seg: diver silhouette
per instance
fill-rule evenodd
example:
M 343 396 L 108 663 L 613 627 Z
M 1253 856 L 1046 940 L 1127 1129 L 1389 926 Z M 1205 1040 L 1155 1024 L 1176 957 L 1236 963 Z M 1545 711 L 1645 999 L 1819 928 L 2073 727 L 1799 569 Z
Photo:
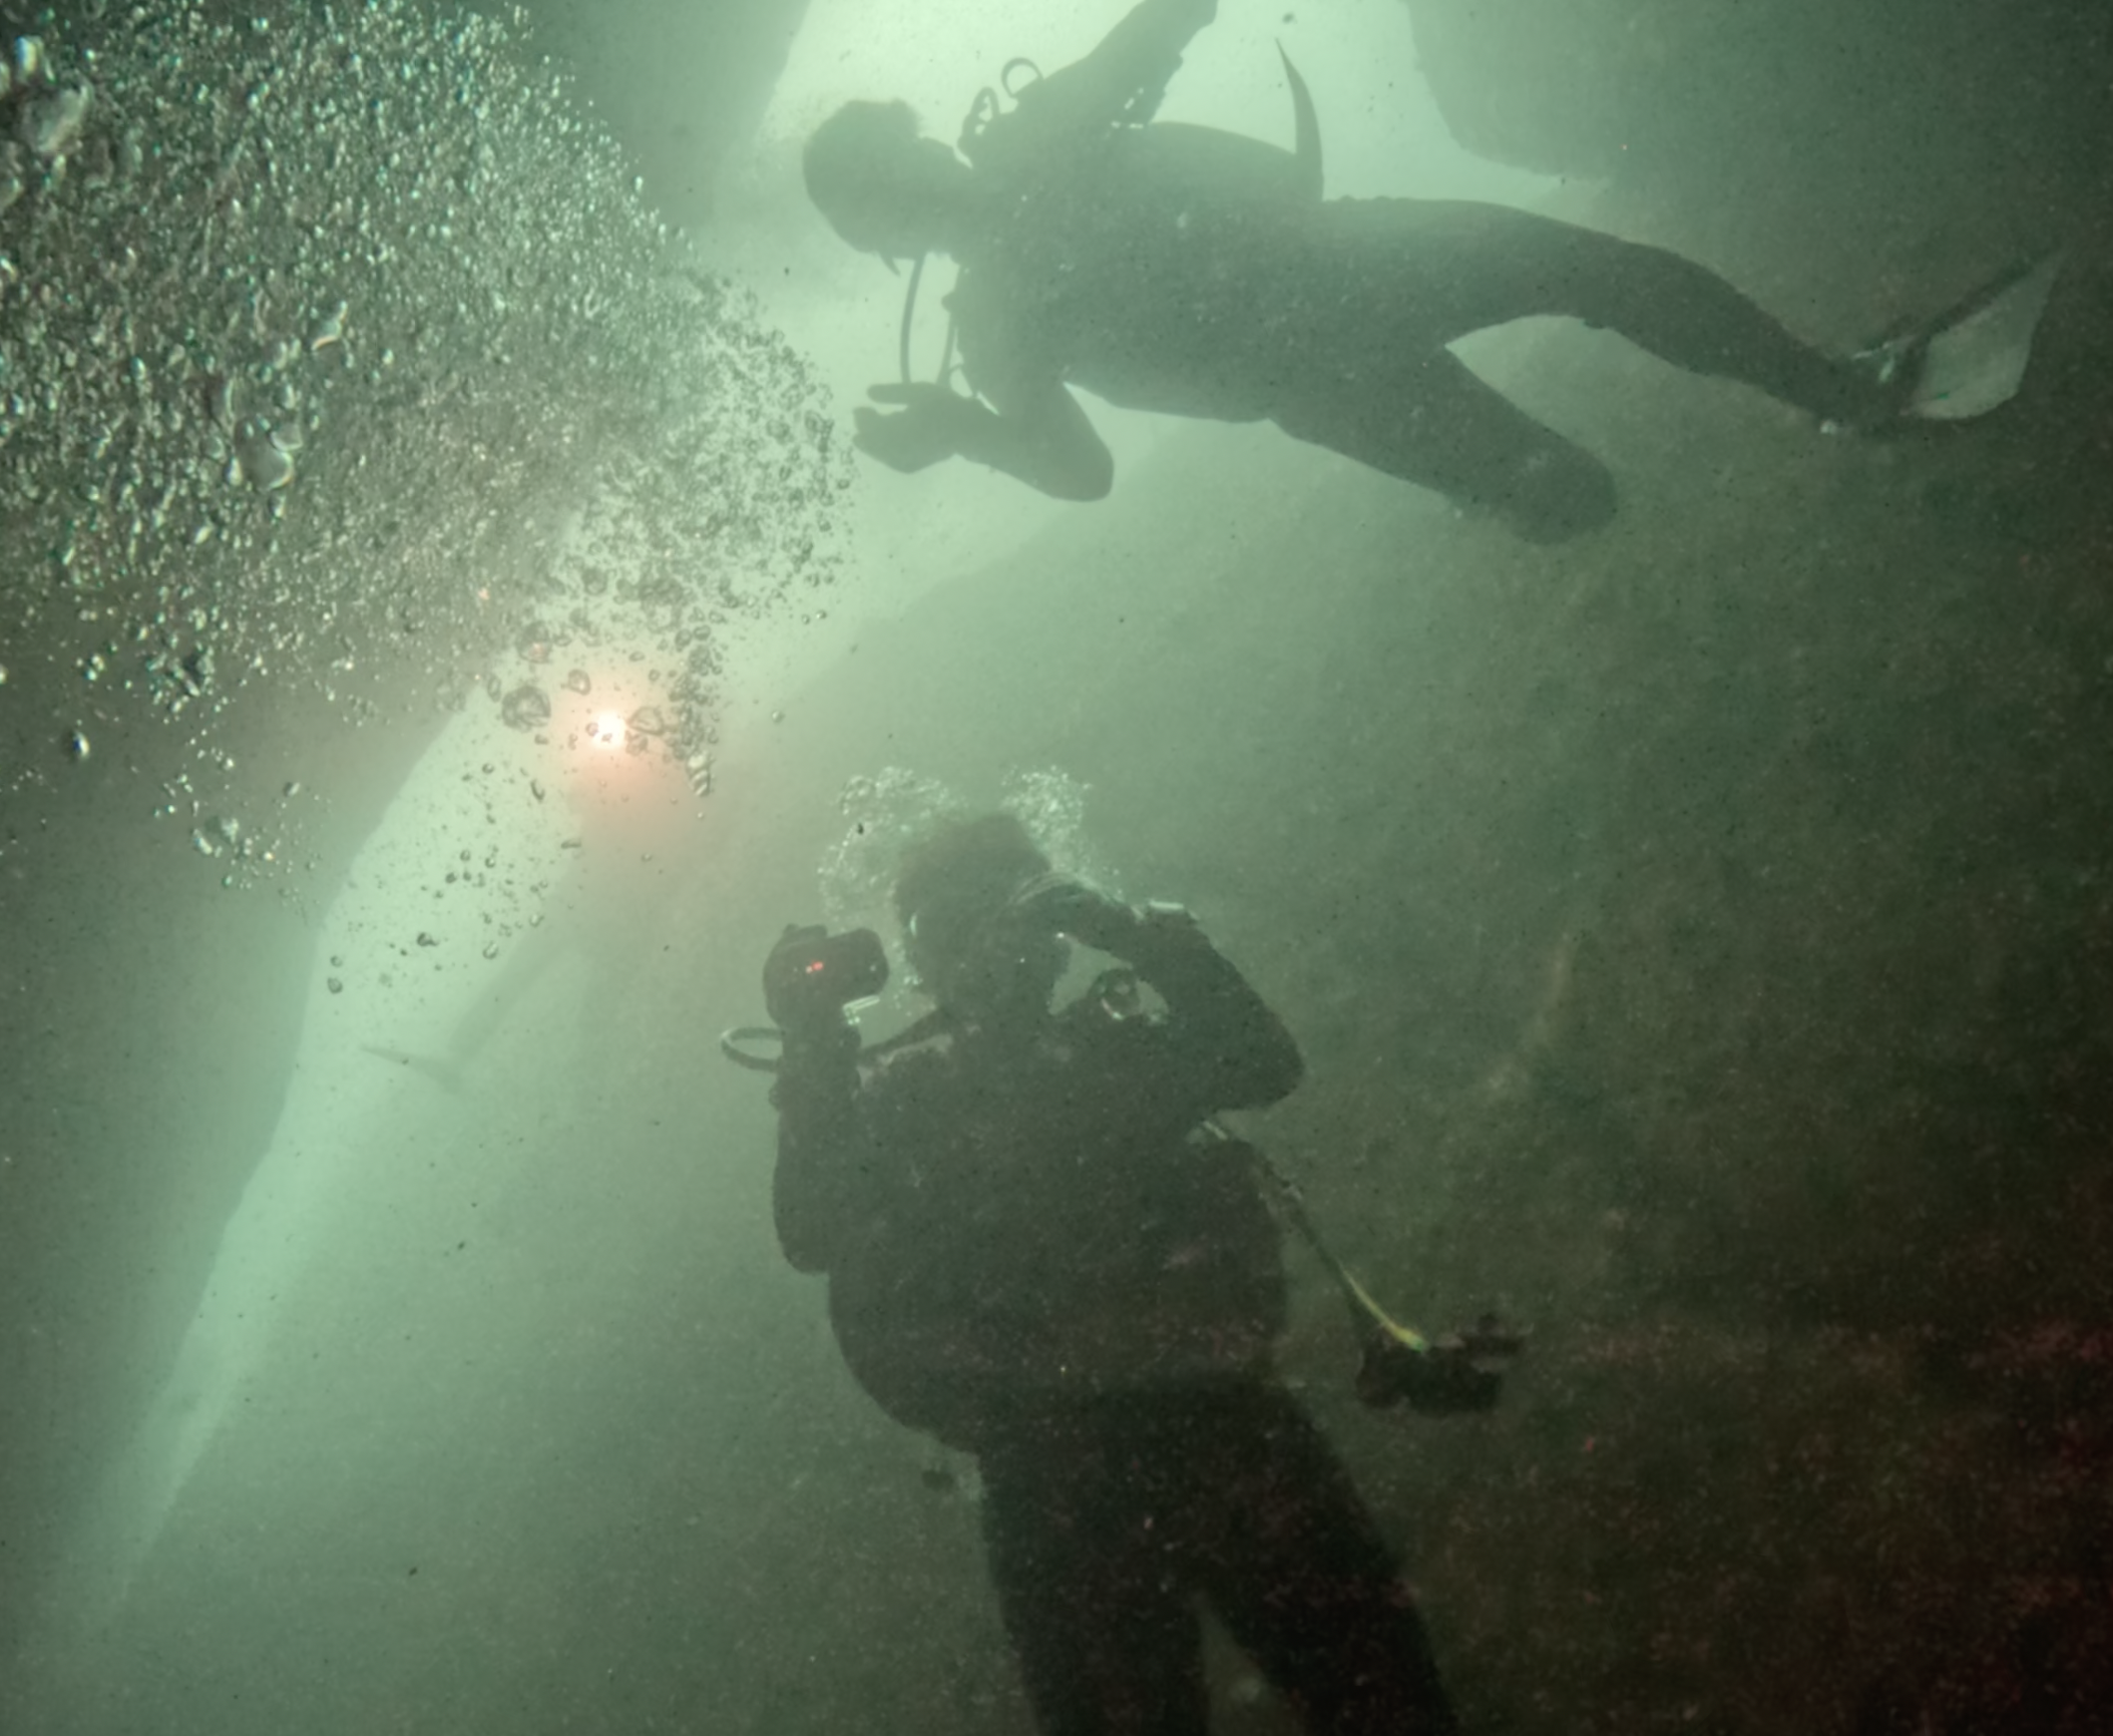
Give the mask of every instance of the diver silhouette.
M 1069 389 L 1078 386 L 1118 406 L 1229 421 L 1260 421 L 1500 519 L 1524 539 L 1552 544 L 1604 525 L 1617 510 L 1614 481 L 1600 460 L 1532 418 L 1469 369 L 1446 345 L 1472 332 L 1532 315 L 1567 315 L 1609 329 L 1682 369 L 1746 382 L 1839 428 L 1876 428 L 1908 414 L 1958 416 L 1990 405 L 1928 407 L 1920 361 L 1936 330 L 1847 358 L 1807 345 L 1723 278 L 1673 252 L 1509 208 L 1476 202 L 1321 199 L 1318 131 L 1304 87 L 1288 64 L 1300 129 L 1296 154 L 1225 132 L 1151 119 L 1192 35 L 1216 16 L 1215 0 L 1143 0 L 1084 59 L 1022 87 L 1010 114 L 985 92 L 956 150 L 923 135 L 907 104 L 857 101 L 838 110 L 808 141 L 803 165 L 808 195 L 843 240 L 889 259 L 947 253 L 961 266 L 950 303 L 968 395 L 908 376 L 869 395 L 896 410 L 857 409 L 855 444 L 890 467 L 909 473 L 958 455 L 1066 500 L 1100 499 L 1112 485 L 1112 459 Z
M 890 1416 L 978 1458 L 988 1566 L 1040 1728 L 1051 1736 L 1203 1736 L 1208 1716 L 1198 1605 L 1208 1605 L 1307 1726 L 1317 1733 L 1453 1732 L 1455 1720 L 1398 1559 L 1326 1440 L 1272 1367 L 1288 1311 L 1282 1249 L 1259 1151 L 1215 1127 L 1218 1110 L 1270 1103 L 1296 1086 L 1304 1064 L 1284 1025 L 1183 910 L 1126 906 L 1056 873 L 1018 819 L 998 813 L 946 824 L 907 854 L 894 894 L 910 960 L 936 1011 L 898 1036 L 865 1050 L 842 1009 L 886 981 L 886 959 L 872 933 L 789 928 L 764 965 L 763 991 L 780 1039 L 775 1223 L 789 1262 L 829 1277 L 829 1315 L 846 1364 Z M 1500 1378 L 1475 1368 L 1476 1346 L 1434 1344 L 1395 1329 L 1386 1370 L 1368 1356 L 1362 1396 L 1438 1415 L 1488 1409 Z M 1074 1001 L 1052 1009 L 1070 937 L 1122 961 Z

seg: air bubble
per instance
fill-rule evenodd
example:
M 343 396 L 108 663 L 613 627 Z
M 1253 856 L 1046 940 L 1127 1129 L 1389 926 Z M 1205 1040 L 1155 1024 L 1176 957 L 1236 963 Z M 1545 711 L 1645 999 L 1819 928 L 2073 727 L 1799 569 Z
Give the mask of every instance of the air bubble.
M 547 723 L 552 713 L 551 699 L 541 688 L 531 683 L 520 686 L 508 693 L 502 703 L 501 716 L 507 726 L 522 730 L 533 730 Z
M 22 139 L 34 154 L 48 162 L 65 157 L 78 135 L 91 107 L 92 93 L 84 86 L 53 93 L 28 105 L 20 123 Z
M 849 443 L 820 447 L 811 418 L 833 427 L 822 382 L 742 292 L 710 277 L 635 196 L 622 153 L 496 20 L 433 36 L 419 7 L 286 8 L 264 35 L 201 0 L 106 8 L 96 0 L 40 34 L 0 40 L 0 182 L 8 326 L 0 384 L 0 574 L 39 574 L 68 606 L 46 608 L 41 582 L 0 598 L 0 641 L 59 669 L 93 668 L 100 703 L 146 707 L 202 775 L 167 811 L 228 799 L 219 706 L 238 683 L 309 688 L 353 727 L 373 718 L 376 691 L 473 666 L 483 680 L 534 609 L 553 659 L 573 644 L 641 677 L 627 740 L 709 741 L 720 687 L 719 618 L 753 617 L 819 576 L 801 555 L 826 534 Z M 552 720 L 552 688 L 486 687 L 511 724 L 540 737 Z M 208 845 L 256 864 L 305 858 L 284 839 L 267 852 L 204 827 Z M 187 657 L 209 627 L 224 675 L 211 683 Z M 590 352 L 554 309 L 592 307 L 599 339 Z M 54 747 L 85 759 L 88 744 L 53 721 Z M 595 692 L 583 668 L 565 686 Z

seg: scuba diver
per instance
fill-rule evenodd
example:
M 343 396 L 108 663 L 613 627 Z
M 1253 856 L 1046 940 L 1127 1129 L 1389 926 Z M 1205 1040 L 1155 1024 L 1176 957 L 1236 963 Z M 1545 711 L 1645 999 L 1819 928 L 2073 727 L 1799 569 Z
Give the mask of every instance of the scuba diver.
M 1286 59 L 1298 121 L 1296 154 L 1218 130 L 1152 121 L 1189 38 L 1215 17 L 1215 0 L 1142 0 L 1086 58 L 1022 87 L 1009 114 L 985 91 L 955 150 L 924 135 L 904 103 L 848 103 L 811 135 L 802 164 L 808 195 L 843 240 L 890 261 L 945 252 L 961 266 L 940 382 L 911 380 L 905 305 L 902 383 L 879 385 L 856 414 L 855 445 L 900 472 L 962 456 L 1064 500 L 1097 500 L 1111 488 L 1112 458 L 1070 391 L 1075 385 L 1121 407 L 1232 421 L 1260 421 L 1501 520 L 1529 541 L 1555 543 L 1604 525 L 1617 508 L 1613 479 L 1598 459 L 1533 419 L 1471 371 L 1446 346 L 1469 333 L 1532 315 L 1567 315 L 1606 328 L 1685 370 L 1744 381 L 1838 429 L 1873 430 L 1911 415 L 1960 420 L 2011 396 L 2057 261 L 2001 278 L 1940 321 L 1845 358 L 1808 346 L 1721 277 L 1675 253 L 1501 206 L 1456 201 L 1322 199 L 1318 127 L 1304 85 Z M 969 397 L 947 385 L 956 340 Z M 1931 365 L 1957 325 L 1960 354 Z
M 907 853 L 893 897 L 910 960 L 937 1009 L 896 1037 L 865 1050 L 844 1009 L 886 982 L 886 957 L 872 932 L 788 928 L 762 973 L 771 1027 L 728 1033 L 728 1054 L 761 1068 L 739 1039 L 777 1039 L 775 1225 L 790 1264 L 829 1277 L 829 1314 L 846 1364 L 885 1411 L 979 1461 L 988 1564 L 1040 1728 L 1054 1736 L 1201 1736 L 1208 1721 L 1197 1604 L 1205 1602 L 1314 1732 L 1452 1732 L 1456 1727 L 1414 1600 L 1393 1553 L 1325 1439 L 1271 1368 L 1288 1301 L 1262 1153 L 1215 1125 L 1216 1111 L 1272 1103 L 1299 1083 L 1303 1061 L 1281 1021 L 1183 910 L 1130 908 L 1057 873 L 1017 818 L 997 814 L 950 822 Z M 1518 1347 L 1493 1330 L 1434 1344 L 1372 1310 L 1359 1315 L 1367 1347 L 1360 1396 L 1436 1414 L 1488 1409 L 1501 1377 L 1480 1362 Z M 1068 955 L 1067 936 L 1123 962 L 1060 1011 L 1051 1007 Z

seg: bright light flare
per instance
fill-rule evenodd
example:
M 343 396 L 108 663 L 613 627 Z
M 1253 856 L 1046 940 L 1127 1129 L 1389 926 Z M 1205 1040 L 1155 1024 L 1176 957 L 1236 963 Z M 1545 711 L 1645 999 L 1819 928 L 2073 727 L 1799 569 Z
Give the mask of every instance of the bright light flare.
M 590 733 L 593 744 L 601 749 L 612 751 L 622 748 L 626 743 L 628 732 L 627 722 L 621 714 L 613 711 L 605 711 L 598 715 L 591 726 Z

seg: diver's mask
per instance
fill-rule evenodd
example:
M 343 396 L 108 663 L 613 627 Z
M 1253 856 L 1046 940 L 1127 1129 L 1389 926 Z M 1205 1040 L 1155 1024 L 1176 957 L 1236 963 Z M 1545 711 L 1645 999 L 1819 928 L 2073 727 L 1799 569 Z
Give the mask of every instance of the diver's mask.
M 1067 944 L 1022 906 L 1021 894 L 1043 884 L 1048 876 L 1036 873 L 991 895 L 964 899 L 935 897 L 905 919 L 906 954 L 921 986 L 943 1008 L 972 1024 L 999 1023 L 1044 1012 L 1068 960 Z

